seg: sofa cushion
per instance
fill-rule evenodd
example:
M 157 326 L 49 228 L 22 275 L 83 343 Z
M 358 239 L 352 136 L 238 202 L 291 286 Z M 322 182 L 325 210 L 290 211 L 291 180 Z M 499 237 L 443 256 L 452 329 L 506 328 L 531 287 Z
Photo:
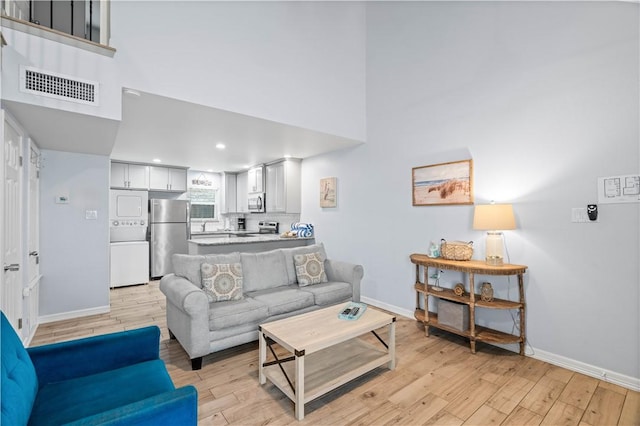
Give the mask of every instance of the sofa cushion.
M 285 259 L 285 264 L 287 268 L 288 282 L 287 280 L 286 284 L 290 285 L 298 283 L 297 278 L 293 256 L 296 254 L 304 254 L 316 252 L 320 252 L 325 260 L 327 257 L 323 243 L 313 244 L 313 245 L 290 248 L 281 249 Z
M 244 299 L 236 301 L 215 302 L 210 304 L 209 313 L 209 326 L 210 330 L 220 330 L 226 328 L 249 323 L 258 323 L 269 317 L 268 307 L 264 304 L 249 297 L 245 297 Z
M 269 289 L 248 293 L 248 295 L 257 301 L 262 303 L 268 307 L 268 311 L 270 316 L 291 312 L 314 305 L 314 298 L 311 293 L 302 291 L 296 286 L 284 286 L 282 287 Z
M 302 287 L 301 291 L 310 292 L 314 297 L 315 304 L 321 306 L 327 306 L 351 299 L 353 296 L 352 287 L 350 283 L 334 281 L 318 284 L 310 286 Z
M 324 261 L 326 260 L 320 252 L 313 252 L 315 253 L 299 254 L 293 255 L 297 279 L 299 286 L 305 286 L 313 284 L 318 284 L 323 282 L 327 282 L 327 278 L 324 266 Z
M 205 262 L 201 264 L 201 272 L 203 288 L 209 299 L 209 302 L 215 302 L 231 300 L 239 300 L 243 298 L 243 273 L 241 263 L 210 264 Z
M 29 424 L 33 425 L 44 424 L 64 424 L 96 414 L 120 407 L 175 389 L 162 360 L 152 360 L 106 372 L 69 380 L 47 384 L 41 388 L 36 399 Z
M 1 424 L 27 424 L 38 389 L 38 381 L 33 363 L 30 357 L 16 333 L 3 313 L 1 313 L 1 343 L 0 347 L 2 368 L 2 373 L 0 385 L 1 393 L 1 407 L 2 417 Z
M 281 249 L 277 249 L 271 251 L 255 253 L 241 253 L 240 255 L 244 275 L 243 286 L 245 292 L 249 292 L 278 287 L 288 284 L 288 273 L 284 255 Z
M 228 264 L 240 262 L 240 254 L 236 252 L 235 253 L 214 255 L 198 255 L 176 254 L 172 254 L 172 262 L 174 270 L 174 274 L 187 279 L 200 288 L 202 288 L 202 283 L 200 267 L 202 263 L 216 264 L 217 263 Z

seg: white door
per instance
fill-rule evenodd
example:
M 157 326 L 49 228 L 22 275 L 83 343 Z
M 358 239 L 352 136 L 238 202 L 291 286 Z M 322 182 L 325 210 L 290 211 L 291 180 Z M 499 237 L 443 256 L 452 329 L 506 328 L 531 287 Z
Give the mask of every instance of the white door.
M 0 307 L 16 330 L 20 329 L 20 320 L 22 316 L 22 288 L 20 267 L 21 257 L 21 156 L 22 138 L 16 124 L 11 121 L 3 110 L 2 114 L 4 146 L 2 163 L 4 167 L 3 204 L 2 208 L 3 216 L 2 260 L 4 267 L 2 278 L 0 296 L 1 296 Z
M 38 324 L 37 319 L 39 315 L 39 289 L 41 277 L 39 267 L 40 260 L 39 249 L 39 182 L 41 161 L 40 152 L 37 146 L 30 139 L 29 160 L 27 165 L 28 169 L 28 203 L 27 207 L 28 221 L 28 227 L 26 263 L 28 264 L 28 268 L 26 282 L 28 286 L 23 292 L 24 300 L 24 307 L 22 329 L 23 327 L 23 338 L 30 340 L 35 333 Z

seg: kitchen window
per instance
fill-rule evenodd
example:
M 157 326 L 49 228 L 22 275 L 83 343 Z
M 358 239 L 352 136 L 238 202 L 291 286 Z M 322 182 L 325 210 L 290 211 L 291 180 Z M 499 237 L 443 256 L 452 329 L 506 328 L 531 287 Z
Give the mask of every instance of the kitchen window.
M 218 220 L 218 213 L 216 207 L 217 190 L 210 188 L 191 188 L 189 191 L 189 197 L 191 205 L 190 214 L 191 219 L 212 220 Z

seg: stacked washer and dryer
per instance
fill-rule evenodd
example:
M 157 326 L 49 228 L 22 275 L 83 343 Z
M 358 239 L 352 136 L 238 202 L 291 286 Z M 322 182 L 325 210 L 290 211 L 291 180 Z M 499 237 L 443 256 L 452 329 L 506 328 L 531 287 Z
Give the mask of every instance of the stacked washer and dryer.
M 149 244 L 147 240 L 148 218 L 148 191 L 122 190 L 111 190 L 110 195 L 110 288 L 138 284 L 146 284 L 149 280 Z

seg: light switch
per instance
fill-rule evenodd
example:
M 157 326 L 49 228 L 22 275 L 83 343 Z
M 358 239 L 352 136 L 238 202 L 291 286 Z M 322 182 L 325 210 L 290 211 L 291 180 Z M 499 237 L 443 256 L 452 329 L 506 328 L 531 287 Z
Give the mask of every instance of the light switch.
M 97 220 L 98 214 L 97 210 L 86 210 L 85 213 L 85 219 L 88 220 Z

